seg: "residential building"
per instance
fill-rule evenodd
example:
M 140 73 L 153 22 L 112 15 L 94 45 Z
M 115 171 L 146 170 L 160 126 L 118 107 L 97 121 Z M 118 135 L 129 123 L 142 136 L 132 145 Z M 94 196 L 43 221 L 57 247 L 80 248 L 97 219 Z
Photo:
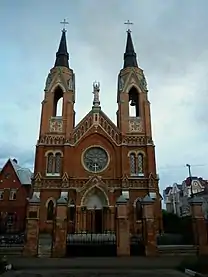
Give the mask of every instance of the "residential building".
M 201 178 L 195 177 L 189 177 L 180 184 L 175 183 L 171 186 L 168 186 L 163 192 L 163 196 L 166 207 L 166 210 L 171 213 L 177 214 L 179 216 L 183 216 L 190 215 L 190 208 L 189 201 L 188 201 L 192 195 L 200 195 L 202 198 L 207 192 L 208 182 L 205 180 Z
M 18 232 L 24 230 L 26 218 L 27 207 L 28 203 L 28 199 L 31 195 L 31 181 L 32 173 L 30 169 L 21 167 L 18 163 L 16 159 L 9 159 L 0 171 L 0 233 L 9 232 Z

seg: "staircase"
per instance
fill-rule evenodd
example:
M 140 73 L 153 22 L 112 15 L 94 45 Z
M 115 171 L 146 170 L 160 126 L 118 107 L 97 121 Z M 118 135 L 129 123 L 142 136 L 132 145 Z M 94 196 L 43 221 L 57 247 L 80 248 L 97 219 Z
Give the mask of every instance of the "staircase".
M 52 241 L 52 236 L 49 234 L 40 234 L 39 237 L 38 253 L 38 257 L 51 257 Z

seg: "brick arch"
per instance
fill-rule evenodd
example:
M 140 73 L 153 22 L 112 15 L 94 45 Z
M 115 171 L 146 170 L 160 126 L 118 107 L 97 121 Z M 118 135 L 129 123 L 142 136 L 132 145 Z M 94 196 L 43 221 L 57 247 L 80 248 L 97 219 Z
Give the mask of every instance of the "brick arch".
M 46 157 L 50 154 L 53 154 L 54 156 L 54 150 L 48 150 L 46 151 L 44 156 Z
M 128 94 L 132 88 L 134 88 L 139 92 L 137 93 L 142 93 L 141 89 L 140 88 L 137 84 L 133 83 L 134 84 L 131 84 L 127 86 L 127 90 L 126 90 Z
M 60 83 L 57 83 L 53 85 L 51 89 L 51 91 L 52 93 L 56 91 L 56 89 L 60 88 L 63 92 L 64 94 L 66 91 L 66 90 L 64 86 Z
M 46 209 L 48 207 L 48 203 L 52 200 L 54 204 L 54 207 L 56 207 L 56 201 L 53 197 L 49 197 L 46 202 L 45 205 Z
M 84 194 L 81 199 L 81 206 L 85 206 L 90 196 L 96 195 L 96 193 L 98 194 L 98 198 L 104 197 L 103 198 L 103 199 L 105 203 L 102 203 L 104 207 L 105 206 L 110 206 L 109 201 L 109 199 L 105 191 L 98 185 L 93 185 L 95 186 L 90 187 Z M 100 200 L 102 201 L 101 198 Z M 100 192 L 100 196 L 99 194 Z
M 137 157 L 139 154 L 142 154 L 145 158 L 146 154 L 143 150 L 139 150 L 137 151 L 136 152 Z
M 60 150 L 55 150 L 54 152 L 53 150 L 54 155 L 59 154 L 61 154 L 61 157 L 63 157 L 63 152 Z
M 137 155 L 137 151 L 135 150 L 130 150 L 127 155 L 129 158 L 131 154 L 135 154 L 136 157 Z

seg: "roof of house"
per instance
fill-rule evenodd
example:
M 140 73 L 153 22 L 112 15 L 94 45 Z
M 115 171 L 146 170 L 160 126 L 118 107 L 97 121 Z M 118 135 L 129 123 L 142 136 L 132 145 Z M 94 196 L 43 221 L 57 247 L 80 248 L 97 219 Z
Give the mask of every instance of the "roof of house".
M 29 170 L 31 169 L 20 167 L 22 166 L 18 165 L 17 161 L 14 159 L 9 159 L 8 162 L 10 162 L 14 170 L 17 175 L 17 176 L 19 179 L 21 184 L 24 185 L 31 185 L 31 179 L 33 175 L 31 171 Z

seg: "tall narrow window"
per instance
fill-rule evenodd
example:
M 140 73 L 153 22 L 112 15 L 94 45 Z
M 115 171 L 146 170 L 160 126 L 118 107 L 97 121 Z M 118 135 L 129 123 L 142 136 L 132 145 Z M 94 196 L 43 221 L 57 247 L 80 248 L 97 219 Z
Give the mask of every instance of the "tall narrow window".
M 141 201 L 138 199 L 136 203 L 135 211 L 136 213 L 136 220 L 142 220 L 143 216 L 143 213 Z
M 63 93 L 62 89 L 58 86 L 55 91 L 54 94 L 54 100 L 53 115 L 54 117 L 58 116 L 62 116 L 63 114 Z
M 53 173 L 53 162 L 54 158 L 53 153 L 49 153 L 47 157 L 47 173 Z
M 143 154 L 139 153 L 138 156 L 138 174 L 141 175 L 139 174 L 143 175 L 144 173 L 144 158 Z
M 56 173 L 60 174 L 61 172 L 61 153 L 56 153 L 55 158 L 55 173 Z
M 53 220 L 54 216 L 54 203 L 51 199 L 48 203 L 47 210 L 47 220 Z
M 130 171 L 131 175 L 135 175 L 136 173 L 136 155 L 133 153 L 131 153 L 130 156 Z
M 129 92 L 129 116 L 132 117 L 138 117 L 140 116 L 139 105 L 139 93 L 135 87 L 132 87 Z

